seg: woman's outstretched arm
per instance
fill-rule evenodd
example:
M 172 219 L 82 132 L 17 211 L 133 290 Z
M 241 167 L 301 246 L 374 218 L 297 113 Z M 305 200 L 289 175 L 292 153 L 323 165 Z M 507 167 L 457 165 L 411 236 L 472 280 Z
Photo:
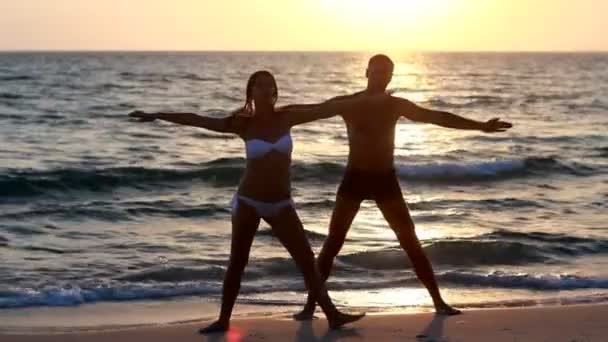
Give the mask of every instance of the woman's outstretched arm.
M 238 133 L 238 129 L 234 122 L 235 116 L 231 116 L 220 118 L 215 118 L 203 116 L 192 113 L 168 113 L 164 112 L 154 113 L 148 113 L 141 111 L 135 111 L 128 114 L 131 117 L 138 118 L 142 121 L 153 121 L 157 119 L 166 121 L 182 125 L 204 128 L 212 131 L 224 133 Z

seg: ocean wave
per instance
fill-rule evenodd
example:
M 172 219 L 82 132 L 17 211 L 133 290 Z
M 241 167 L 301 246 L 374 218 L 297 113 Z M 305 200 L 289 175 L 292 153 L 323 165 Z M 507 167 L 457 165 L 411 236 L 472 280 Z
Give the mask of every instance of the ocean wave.
M 584 239 L 577 243 L 566 244 L 561 242 L 541 244 L 532 241 L 490 240 L 482 236 L 480 240 L 447 240 L 435 241 L 425 245 L 424 249 L 434 265 L 458 267 L 503 266 L 523 265 L 549 263 L 570 257 L 601 253 L 608 253 L 608 241 Z M 391 247 L 378 250 L 365 251 L 337 256 L 334 269 L 335 275 L 344 276 L 352 274 L 354 269 L 358 270 L 358 274 L 369 274 L 377 272 L 385 272 L 404 271 L 411 268 L 411 263 L 406 253 L 399 247 Z M 119 280 L 176 282 L 206 280 L 221 281 L 223 274 L 221 270 L 227 261 L 207 260 L 202 261 L 206 266 L 202 268 L 167 267 L 160 269 L 146 270 L 118 278 Z M 247 279 L 258 280 L 273 277 L 277 279 L 297 278 L 300 273 L 292 259 L 287 257 L 272 257 L 250 260 Z M 310 239 L 321 241 L 325 239 L 323 234 L 306 231 Z M 258 232 L 263 236 L 273 236 L 269 229 Z M 129 249 L 137 248 L 130 244 Z
M 54 254 L 63 254 L 74 253 L 78 253 L 78 251 L 76 250 L 66 250 L 61 248 L 57 248 L 46 246 L 23 246 L 18 248 L 20 249 L 29 251 L 38 252 L 36 251 Z
M 436 272 L 436 279 L 444 285 L 475 287 L 516 289 L 539 290 L 549 291 L 566 290 L 595 289 L 608 289 L 608 278 L 600 278 L 584 277 L 566 274 L 541 274 L 509 273 L 498 271 L 487 273 L 479 273 L 455 271 Z M 371 281 L 367 278 L 355 280 L 345 280 L 335 281 L 329 286 L 335 290 L 351 290 L 382 289 L 407 286 L 417 286 L 421 281 L 414 275 L 393 278 L 387 277 L 378 281 Z
M 186 282 L 200 280 L 221 280 L 224 275 L 225 267 L 217 265 L 213 265 L 202 268 L 170 267 L 159 269 L 157 269 L 131 274 L 117 278 L 119 280 L 133 282 L 147 282 L 151 281 L 160 282 Z
M 145 253 L 151 255 L 178 255 L 192 252 L 192 250 L 187 246 L 180 244 L 171 244 L 150 242 L 140 241 L 135 242 L 116 242 L 99 245 L 99 249 L 109 253 L 122 252 L 126 250 L 133 251 L 137 253 Z M 159 262 L 155 261 L 155 265 Z
M 597 156 L 600 157 L 604 158 L 608 158 L 608 147 L 599 147 L 595 149 L 593 149 L 597 152 Z
M 87 106 L 87 110 L 91 112 L 95 112 L 97 116 L 101 117 L 114 118 L 117 116 L 116 112 L 122 113 L 136 108 L 135 104 L 125 103 L 121 103 L 113 104 L 107 103 L 109 104 L 98 104 Z M 113 114 L 102 114 L 105 112 L 110 112 Z M 103 113 L 96 113 L 101 112 Z M 121 114 L 119 115 L 125 115 Z
M 141 205 L 131 203 L 131 205 L 135 207 L 125 209 L 129 214 L 137 216 L 144 216 L 157 215 L 165 217 L 185 218 L 208 217 L 220 214 L 230 214 L 230 209 L 228 206 L 228 202 L 224 204 L 203 204 L 191 206 L 181 205 L 174 206 L 173 204 L 165 205 L 157 203 L 145 203 Z M 160 201 L 163 203 L 166 201 Z
M 551 101 L 570 100 L 574 100 L 579 98 L 590 94 L 587 92 L 569 92 L 565 93 L 557 94 L 558 93 L 550 94 L 530 94 L 525 97 L 524 102 L 530 104 L 539 103 L 543 103 Z
M 323 242 L 327 238 L 326 234 L 316 232 L 304 229 L 307 238 L 309 241 L 318 242 Z M 266 229 L 260 229 L 255 236 L 262 237 L 276 238 L 274 234 L 270 228 L 264 228 Z M 352 239 L 346 238 L 345 241 L 348 242 L 354 241 Z
M 387 93 L 391 94 L 404 93 L 410 93 L 414 92 L 415 93 L 426 92 L 430 92 L 436 89 L 431 88 L 418 88 L 398 87 L 393 87 L 389 89 L 388 88 Z
M 459 241 L 439 241 L 428 245 L 423 248 L 434 264 L 439 265 L 461 266 L 502 265 L 519 265 L 548 262 L 553 258 L 543 255 L 543 249 L 519 242 L 487 241 Z M 397 270 L 411 267 L 411 263 L 405 252 L 399 246 L 373 251 L 365 251 L 337 257 L 341 265 L 373 270 Z
M 132 89 L 135 87 L 122 84 L 114 83 L 106 83 L 99 85 L 95 88 L 98 88 L 104 90 L 125 90 Z
M 564 258 L 569 258 L 578 256 L 608 253 L 608 240 L 536 232 L 528 233 L 522 233 L 506 231 L 498 231 L 468 239 L 448 239 L 431 241 L 424 246 L 425 251 L 434 264 L 440 265 L 459 266 L 521 265 L 556 262 Z M 410 260 L 402 249 L 398 247 L 391 247 L 379 250 L 359 252 L 347 255 L 338 256 L 338 261 L 345 266 L 352 266 L 372 270 L 393 270 L 411 266 Z
M 214 284 L 209 281 L 202 284 L 194 284 L 190 283 L 180 284 L 126 284 L 122 285 L 104 284 L 90 287 L 68 286 L 64 287 L 54 286 L 47 286 L 40 289 L 22 288 L 0 290 L 0 308 L 16 308 L 36 306 L 70 306 L 103 301 L 121 301 L 164 298 L 186 296 L 216 294 L 221 290 L 221 283 Z
M 221 81 L 221 78 L 211 77 L 206 77 L 193 73 L 178 73 L 174 74 L 152 73 L 144 73 L 124 72 L 120 72 L 120 77 L 126 80 L 132 81 L 149 82 L 171 82 L 172 80 L 179 79 L 202 82 L 212 82 Z
M 296 202 L 296 208 L 299 209 L 313 210 L 320 209 L 333 209 L 335 206 L 335 201 L 331 199 L 320 199 L 322 200 L 304 201 L 300 201 Z
M 507 232 L 496 232 L 469 239 L 449 239 L 433 241 L 425 245 L 424 249 L 434 265 L 466 267 L 541 264 L 579 256 L 608 253 L 608 240 L 568 236 L 557 234 L 535 233 L 530 234 Z M 353 269 L 369 273 L 387 271 L 406 270 L 412 266 L 405 252 L 399 247 L 391 247 L 378 250 L 363 251 L 350 254 L 338 255 L 334 269 L 338 275 L 351 274 Z M 120 280 L 143 281 L 166 281 L 170 282 L 193 281 L 204 279 L 220 281 L 222 276 L 220 269 L 225 266 L 226 260 L 197 260 L 197 263 L 205 263 L 205 268 L 185 268 L 168 266 L 161 269 L 145 270 L 119 278 Z M 280 278 L 296 277 L 300 274 L 292 258 L 282 257 L 270 257 L 251 260 L 248 275 L 249 279 L 263 279 L 269 276 Z M 119 245 L 114 247 L 144 250 L 158 250 L 164 246 L 150 246 L 141 244 Z M 313 240 L 324 241 L 325 234 L 306 231 L 307 236 Z M 272 237 L 271 229 L 263 229 L 258 234 L 262 236 Z M 162 252 L 181 252 L 167 247 Z
M 17 220 L 23 220 L 30 219 L 34 217 L 41 217 L 57 219 L 78 220 L 78 219 L 107 221 L 111 222 L 122 221 L 126 221 L 132 219 L 124 211 L 109 203 L 105 207 L 96 205 L 62 205 L 55 205 L 14 212 L 4 213 L 0 217 L 4 219 Z
M 599 99 L 594 99 L 587 107 L 595 109 L 606 110 L 608 110 L 608 102 L 603 101 Z
M 16 100 L 26 98 L 22 95 L 13 93 L 0 92 L 0 99 L 12 100 Z
M 191 137 L 199 139 L 212 139 L 229 140 L 236 139 L 235 135 L 229 134 L 220 134 L 216 133 L 200 132 L 195 132 L 189 135 Z
M 99 192 L 110 191 L 122 187 L 130 187 L 140 189 L 155 188 L 196 181 L 208 183 L 214 186 L 236 186 L 241 176 L 246 161 L 242 158 L 220 158 L 192 168 L 184 169 L 147 168 L 143 167 L 120 167 L 97 169 L 87 169 L 9 170 L 0 175 L 0 198 L 37 196 L 52 193 L 71 191 L 83 191 Z M 461 163 L 436 163 L 397 165 L 398 176 L 407 181 L 434 183 L 472 181 L 493 181 L 506 180 L 514 177 L 530 175 L 545 175 L 549 173 L 563 173 L 583 175 L 593 172 L 593 168 L 582 164 L 567 165 L 552 157 L 529 157 L 519 159 Z M 307 163 L 295 162 L 292 167 L 293 180 L 297 182 L 318 182 L 337 183 L 344 172 L 343 164 L 327 162 Z
M 242 101 L 242 97 L 238 94 L 229 94 L 217 91 L 211 94 L 212 97 L 217 100 L 225 100 L 231 102 L 236 102 L 238 103 Z
M 492 287 L 505 288 L 515 288 L 537 290 L 566 290 L 589 289 L 608 289 L 608 279 L 604 278 L 596 278 L 584 277 L 573 275 L 542 275 L 520 274 L 511 274 L 500 272 L 496 272 L 489 274 L 480 274 L 457 272 L 446 272 L 437 275 L 438 280 L 455 285 Z
M 34 205 L 26 209 L 5 212 L 0 214 L 0 219 L 11 220 L 25 220 L 37 217 L 49 219 L 82 220 L 95 220 L 111 222 L 131 221 L 141 217 L 186 218 L 207 218 L 224 216 L 231 213 L 230 202 L 227 198 L 226 202 L 202 203 L 186 203 L 176 200 L 130 201 L 95 201 L 80 203 L 61 203 Z M 302 202 L 297 203 L 298 209 L 311 210 L 325 209 L 330 211 L 334 206 L 334 201 L 330 200 Z M 21 227 L 17 228 L 25 234 L 34 234 L 38 230 Z M 272 233 L 261 230 L 262 236 Z M 310 239 L 317 233 L 311 233 Z
M 163 139 L 167 138 L 167 135 L 161 133 L 147 132 L 136 132 L 130 134 L 130 137 L 134 138 L 143 139 Z
M 510 99 L 501 96 L 483 95 L 468 95 L 468 96 L 461 97 L 469 101 L 477 101 L 481 103 L 488 103 L 486 104 L 498 103 L 503 102 Z
M 540 172 L 555 171 L 572 171 L 573 169 L 562 163 L 553 157 L 528 157 L 519 159 L 487 161 L 464 163 L 438 163 L 416 164 L 404 166 L 397 166 L 398 173 L 402 177 L 409 180 L 445 181 L 472 180 L 501 180 L 510 178 L 516 176 Z
M 121 301 L 144 300 L 193 296 L 204 296 L 219 299 L 222 281 L 193 281 L 185 280 L 192 278 L 193 271 L 188 269 L 180 270 L 174 269 L 172 279 L 185 279 L 178 282 L 165 281 L 165 275 L 150 273 L 144 278 L 133 277 L 125 280 L 132 280 L 136 282 L 112 281 L 80 286 L 75 284 L 59 286 L 44 286 L 40 288 L 8 288 L 0 289 L 0 309 L 39 306 L 76 306 L 81 304 L 108 301 Z M 436 274 L 437 279 L 445 285 L 494 288 L 523 289 L 541 291 L 576 290 L 585 289 L 608 289 L 608 279 L 586 277 L 564 274 L 559 275 L 549 274 L 519 274 L 496 272 L 486 274 L 451 271 Z M 406 286 L 415 286 L 420 283 L 415 275 L 404 277 L 373 279 L 362 277 L 356 280 L 330 280 L 330 287 L 334 290 L 344 290 L 387 289 Z M 285 281 L 268 277 L 267 281 L 259 283 L 245 281 L 240 292 L 245 295 L 252 294 L 306 290 L 300 278 L 295 281 Z M 278 299 L 272 304 L 295 304 Z M 222 268 L 212 271 L 223 275 Z M 148 280 L 152 278 L 161 280 L 158 282 Z M 204 279 L 206 272 L 199 276 Z
M 26 116 L 21 114 L 1 113 L 0 114 L 0 119 L 15 120 L 22 121 L 26 121 L 30 119 Z
M 13 225 L 9 225 L 3 224 L 1 225 L 0 226 L 0 230 L 8 232 L 17 235 L 21 236 L 42 235 L 46 234 L 47 233 L 43 230 L 37 227 L 32 227 L 25 225 L 19 225 L 17 224 Z
M 122 167 L 99 169 L 63 169 L 41 170 L 22 170 L 10 171 L 6 174 L 0 175 L 0 197 L 17 197 L 41 195 L 49 192 L 78 191 L 87 191 L 98 192 L 109 191 L 121 187 L 145 188 L 170 183 L 176 183 L 200 180 L 219 185 L 234 185 L 238 180 L 242 171 L 242 159 L 237 158 L 222 165 L 211 165 L 205 168 L 188 170 L 166 169 L 158 169 L 139 167 Z
M 587 244 L 591 243 L 592 244 L 598 243 L 599 246 L 608 247 L 608 240 L 599 240 L 596 238 L 591 238 L 569 235 L 558 233 L 536 232 L 535 231 L 529 232 L 522 232 L 503 230 L 498 230 L 491 233 L 485 234 L 479 237 L 486 239 L 498 239 L 505 240 L 503 239 L 518 240 L 527 240 L 541 242 L 563 244 L 571 245 L 572 244 L 580 244 L 582 243 Z
M 230 213 L 230 201 L 209 203 L 185 203 L 178 200 L 158 200 L 154 201 L 94 201 L 78 203 L 71 203 L 37 204 L 21 210 L 9 211 L 0 214 L 0 219 L 17 220 L 25 220 L 40 217 L 48 219 L 84 220 L 97 220 L 110 222 L 131 221 L 141 217 L 188 218 L 205 218 L 225 216 Z M 541 207 L 537 202 L 512 199 L 496 200 L 465 201 L 443 200 L 409 203 L 412 210 L 433 210 L 445 208 L 463 207 L 475 210 L 491 210 L 508 208 Z M 297 209 L 310 211 L 321 210 L 332 210 L 335 205 L 335 201 L 329 199 L 314 201 L 296 201 Z M 445 218 L 440 214 L 433 214 L 427 220 L 439 220 Z M 261 236 L 272 235 L 270 231 L 260 231 Z M 315 232 L 308 238 L 317 239 L 323 238 L 324 236 L 315 236 Z M 30 233 L 31 229 L 19 228 L 25 233 Z M 417 220 L 422 219 L 418 215 Z
M 140 73 L 126 72 L 122 72 L 119 74 L 122 79 L 130 81 L 149 82 L 169 82 L 170 80 L 166 75 L 158 73 Z
M 544 208 L 544 205 L 536 201 L 507 197 L 505 198 L 459 200 L 443 199 L 436 200 L 413 202 L 408 202 L 409 209 L 418 210 L 427 210 L 448 209 L 456 207 L 461 207 L 476 210 L 499 210 L 507 208 Z
M 185 74 L 177 75 L 178 78 L 184 79 L 192 81 L 209 82 L 214 82 L 221 81 L 221 79 L 216 77 L 205 77 L 192 73 L 187 73 Z
M 515 103 L 530 104 L 545 103 L 553 101 L 570 101 L 578 99 L 583 96 L 590 95 L 587 93 L 580 92 L 576 93 L 552 94 L 531 94 L 521 98 L 500 96 L 488 95 L 473 95 L 449 97 L 450 98 L 440 97 L 432 97 L 424 102 L 430 105 L 438 107 L 455 108 L 470 108 L 500 105 L 511 106 Z M 602 104 L 595 101 L 586 106 L 589 107 L 602 108 Z M 568 103 L 567 106 L 579 106 Z
M 0 76 L 0 81 L 18 81 L 35 80 L 36 78 L 26 75 L 16 75 L 14 76 Z
M 468 96 L 457 97 L 453 99 L 454 102 L 441 98 L 437 97 L 429 99 L 423 102 L 429 105 L 434 107 L 455 108 L 469 108 L 490 106 L 497 105 L 509 105 L 509 106 L 513 103 L 513 99 L 504 97 L 487 95 L 472 95 Z

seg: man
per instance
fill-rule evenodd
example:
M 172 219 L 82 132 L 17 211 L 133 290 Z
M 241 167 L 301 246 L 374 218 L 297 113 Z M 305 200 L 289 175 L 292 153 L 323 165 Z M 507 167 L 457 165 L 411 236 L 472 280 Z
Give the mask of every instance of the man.
M 394 141 L 396 124 L 401 117 L 417 122 L 433 124 L 449 128 L 469 130 L 478 130 L 489 133 L 502 132 L 513 126 L 509 123 L 494 119 L 484 122 L 467 119 L 447 112 L 425 109 L 405 99 L 387 95 L 386 100 L 373 102 L 373 106 L 363 106 L 354 112 L 342 114 L 347 127 L 350 151 L 346 170 L 338 190 L 335 207 L 331 219 L 328 236 L 317 259 L 318 268 L 324 280 L 329 276 L 334 259 L 340 251 L 352 222 L 360 207 L 362 201 L 368 199 L 375 200 L 384 217 L 396 235 L 400 244 L 411 260 L 416 275 L 428 290 L 433 300 L 436 312 L 443 315 L 453 315 L 461 313 L 447 304 L 441 297 L 432 267 L 415 233 L 415 227 L 403 197 L 394 167 Z M 391 80 L 394 66 L 390 58 L 384 55 L 376 55 L 370 59 L 366 73 L 368 81 L 367 88 L 363 91 L 350 96 L 383 94 Z M 312 319 L 316 306 L 314 296 L 309 293 L 307 302 L 302 312 L 293 316 L 300 320 Z

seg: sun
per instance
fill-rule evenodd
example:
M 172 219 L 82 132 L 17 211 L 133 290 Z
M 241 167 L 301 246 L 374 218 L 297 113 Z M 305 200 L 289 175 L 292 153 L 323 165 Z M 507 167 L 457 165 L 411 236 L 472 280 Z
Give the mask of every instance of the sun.
M 430 32 L 435 31 L 444 24 L 442 19 L 456 8 L 456 3 L 463 0 L 333 0 L 329 1 L 319 0 L 323 10 L 331 19 L 335 26 L 348 30 L 352 38 L 364 42 L 385 46 L 403 45 L 403 40 L 408 39 L 408 43 L 414 43 L 418 40 L 428 41 L 433 38 Z
M 351 0 L 344 2 L 355 11 L 360 11 L 364 14 L 377 14 L 381 13 L 387 15 L 391 15 L 391 13 L 400 14 L 405 14 L 405 12 L 420 14 L 427 14 L 428 11 L 437 10 L 443 3 L 443 5 L 448 1 L 442 0 Z
M 452 1 L 448 0 L 334 0 L 325 2 L 326 6 L 330 6 L 334 12 L 357 22 L 362 23 L 381 24 L 383 25 L 397 22 L 401 24 L 420 24 L 425 20 L 429 19 L 445 11 Z

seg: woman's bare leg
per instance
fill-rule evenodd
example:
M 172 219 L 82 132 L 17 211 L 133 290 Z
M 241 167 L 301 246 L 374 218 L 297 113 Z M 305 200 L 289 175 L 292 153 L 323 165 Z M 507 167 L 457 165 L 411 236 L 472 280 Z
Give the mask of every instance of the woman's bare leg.
M 360 207 L 361 201 L 339 196 L 336 197 L 336 203 L 332 215 L 329 227 L 329 232 L 317 259 L 317 265 L 323 282 L 325 282 L 329 276 L 335 259 L 342 247 L 345 241 L 347 233 Z M 309 291 L 306 304 L 301 312 L 294 315 L 294 319 L 299 320 L 309 320 L 313 318 L 316 305 L 316 299 L 313 293 Z
M 308 291 L 313 293 L 326 316 L 332 329 L 338 328 L 345 324 L 359 320 L 365 314 L 351 315 L 339 312 L 333 303 L 324 285 L 317 267 L 315 263 L 314 255 L 307 239 L 301 222 L 294 208 L 290 207 L 281 211 L 279 215 L 268 221 L 275 234 L 280 240 L 286 248 L 303 274 Z
M 232 236 L 230 260 L 226 271 L 223 285 L 222 302 L 220 316 L 218 320 L 207 327 L 200 330 L 200 333 L 204 334 L 227 331 L 229 328 L 230 319 L 234 305 L 240 289 L 242 275 L 247 264 L 252 243 L 260 222 L 260 218 L 254 209 L 247 205 L 239 203 L 238 208 L 233 214 L 232 219 Z

